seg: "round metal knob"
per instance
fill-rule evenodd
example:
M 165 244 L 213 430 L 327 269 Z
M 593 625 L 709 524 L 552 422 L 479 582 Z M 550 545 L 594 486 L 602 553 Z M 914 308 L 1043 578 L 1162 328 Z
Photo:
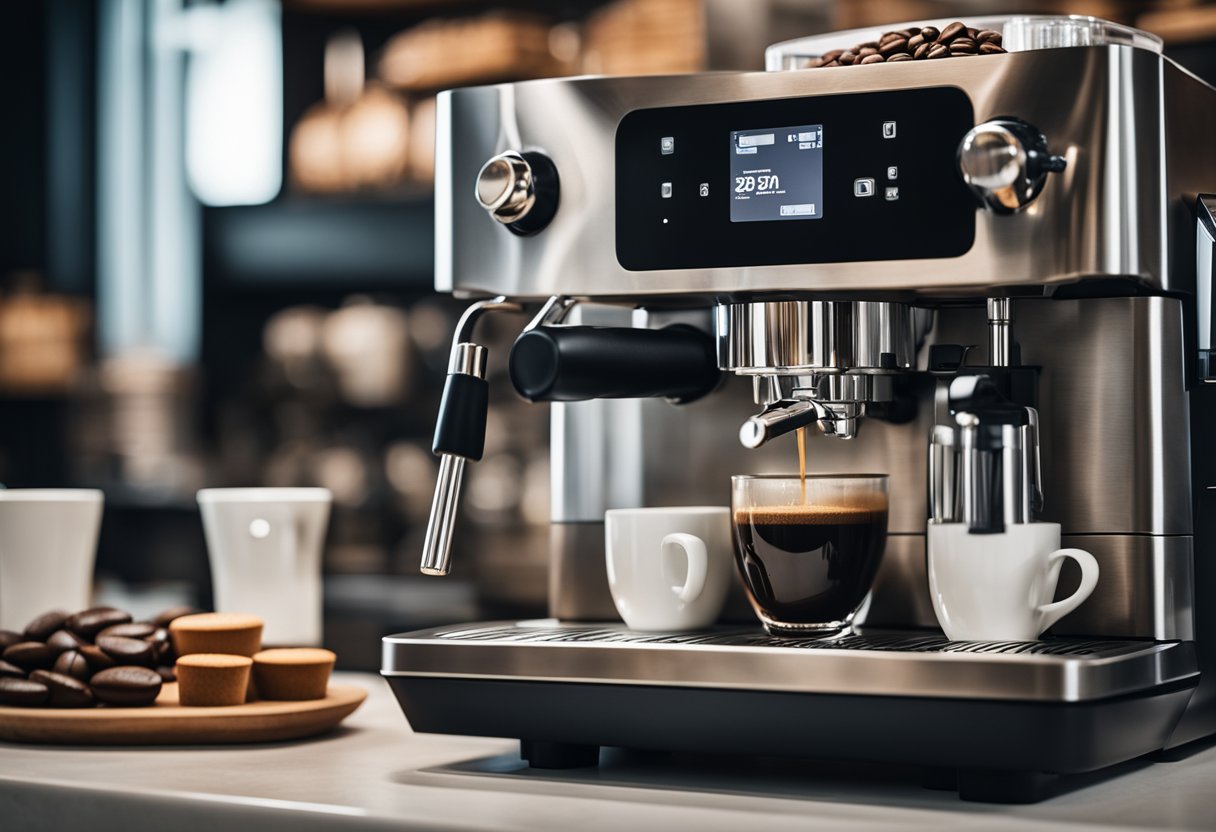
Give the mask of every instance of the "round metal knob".
M 1011 119 L 1000 119 L 977 125 L 966 134 L 958 150 L 958 164 L 965 181 L 989 208 L 1000 213 L 1012 213 L 1027 206 L 1041 192 L 1048 173 L 1062 171 L 1066 163 L 1062 157 L 1053 155 L 1048 151 L 1045 137 L 1033 126 Z
M 475 191 L 478 202 L 494 219 L 504 224 L 514 223 L 524 218 L 532 209 L 536 200 L 536 189 L 532 167 L 522 155 L 514 151 L 507 151 L 488 160 L 478 174 Z

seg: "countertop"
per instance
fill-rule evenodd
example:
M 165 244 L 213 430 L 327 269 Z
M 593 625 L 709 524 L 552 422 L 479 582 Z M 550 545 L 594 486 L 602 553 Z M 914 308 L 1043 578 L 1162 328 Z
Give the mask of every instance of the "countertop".
M 1013 807 L 960 802 L 953 793 L 925 790 L 915 770 L 897 767 L 753 761 L 723 757 L 643 757 L 607 752 L 600 768 L 558 772 L 529 770 L 520 763 L 515 741 L 413 734 L 383 681 L 371 675 L 337 674 L 338 681 L 366 686 L 370 698 L 338 731 L 314 740 L 249 746 L 134 748 L 59 747 L 0 744 L 0 828 L 7 830 L 123 829 L 215 832 L 224 829 L 275 829 L 624 830 L 766 830 L 825 828 L 852 830 L 1216 829 L 1216 747 L 1210 746 L 1179 762 L 1133 762 L 1082 781 L 1086 785 L 1035 805 Z

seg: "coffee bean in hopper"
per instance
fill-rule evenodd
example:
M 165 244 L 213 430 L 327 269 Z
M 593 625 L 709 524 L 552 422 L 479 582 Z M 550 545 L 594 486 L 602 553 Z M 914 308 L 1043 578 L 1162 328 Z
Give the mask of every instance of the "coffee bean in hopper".
M 0 677 L 25 678 L 27 674 L 24 670 L 4 660 L 0 660 Z
M 113 636 L 99 635 L 96 641 L 96 645 L 119 665 L 135 665 L 150 666 L 155 663 L 156 651 L 152 644 L 142 639 Z
M 90 681 L 94 696 L 103 703 L 116 706 L 130 707 L 150 705 L 154 702 L 162 687 L 162 678 L 157 672 L 149 668 L 132 666 L 118 666 L 96 673 Z
M 88 685 L 67 675 L 38 669 L 31 674 L 30 681 L 41 683 L 48 689 L 48 698 L 46 704 L 56 708 L 80 708 L 89 707 L 94 704 L 94 697 Z
M 63 628 L 70 614 L 63 611 L 51 611 L 37 617 L 27 625 L 23 633 L 25 641 L 45 641 L 55 632 Z
M 39 706 L 45 703 L 49 696 L 49 691 L 46 685 L 40 682 L 22 678 L 0 677 L 0 705 L 27 707 Z
M 66 630 L 58 630 L 46 640 L 46 644 L 50 648 L 57 654 L 70 650 L 77 650 L 85 643 L 77 636 Z
M 0 630 L 0 652 L 13 644 L 18 643 L 24 640 L 21 634 L 10 630 Z
M 117 636 L 138 639 L 144 639 L 157 630 L 156 624 L 148 622 L 129 622 L 131 623 L 118 624 L 107 627 L 97 633 L 96 640 L 106 636 Z
M 52 668 L 54 672 L 72 677 L 83 682 L 87 682 L 91 676 L 93 672 L 83 654 L 77 650 L 69 650 L 59 655 Z
M 33 641 L 26 641 L 12 645 L 4 650 L 2 657 L 5 661 L 27 670 L 43 669 L 51 667 L 56 656 L 55 652 L 44 643 Z
M 95 637 L 98 632 L 112 625 L 128 623 L 132 620 L 131 615 L 124 611 L 109 607 L 97 607 L 76 614 L 67 619 L 66 628 L 82 638 L 91 639 Z
M 966 33 L 967 27 L 962 22 L 956 21 L 943 28 L 938 38 L 939 42 L 949 42 L 960 35 Z

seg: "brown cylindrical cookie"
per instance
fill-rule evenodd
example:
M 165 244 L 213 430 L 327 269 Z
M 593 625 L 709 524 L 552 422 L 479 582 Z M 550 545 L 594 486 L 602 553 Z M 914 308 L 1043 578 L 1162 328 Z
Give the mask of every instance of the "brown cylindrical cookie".
M 252 661 L 249 657 L 227 654 L 195 653 L 179 658 L 175 667 L 178 686 L 179 701 L 184 706 L 235 706 L 245 703 Z
M 332 651 L 316 648 L 282 648 L 262 651 L 253 656 L 253 671 L 255 688 L 259 699 L 268 700 L 308 700 L 325 698 L 329 676 L 337 657 Z
M 260 650 L 263 621 L 257 616 L 241 613 L 206 613 L 180 617 L 171 622 L 169 628 L 175 652 L 178 657 L 199 653 L 231 654 L 249 657 Z

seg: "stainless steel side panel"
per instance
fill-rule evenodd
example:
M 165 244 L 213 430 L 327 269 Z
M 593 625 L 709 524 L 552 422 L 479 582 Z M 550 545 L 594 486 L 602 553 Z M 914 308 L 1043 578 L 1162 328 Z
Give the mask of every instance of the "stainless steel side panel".
M 1198 141 L 1172 141 L 1168 178 L 1164 169 L 1164 138 L 1189 131 L 1198 109 L 1208 121 L 1216 108 L 1216 92 L 1157 55 L 1128 47 L 1110 46 L 1026 52 L 966 61 L 765 73 L 722 73 L 644 78 L 592 78 L 546 81 L 459 90 L 441 95 L 437 155 L 436 286 L 439 290 L 539 298 L 554 294 L 636 300 L 666 294 L 731 296 L 741 293 L 786 291 L 871 294 L 978 295 L 999 287 L 1053 284 L 1109 275 L 1132 276 L 1156 291 L 1188 291 L 1194 264 L 1167 245 L 1167 217 L 1184 190 L 1216 190 L 1216 170 Z M 1031 208 L 1011 217 L 980 211 L 974 248 L 959 258 L 772 267 L 640 272 L 625 271 L 615 259 L 615 129 L 622 115 L 639 108 L 935 86 L 960 86 L 971 98 L 977 120 L 1013 114 L 1043 129 L 1053 150 L 1068 158 L 1068 170 L 1053 177 Z M 487 158 L 509 148 L 542 150 L 554 160 L 561 175 L 561 205 L 551 226 L 533 237 L 518 237 L 485 215 L 473 197 L 475 175 Z
M 1189 640 L 1195 638 L 1193 567 L 1193 538 L 1189 536 L 1158 537 L 1134 535 L 1063 535 L 1062 546 L 1080 548 L 1093 554 L 1101 566 L 1099 582 L 1090 598 L 1052 628 L 1056 635 L 1148 638 Z M 1062 573 L 1056 596 L 1061 599 L 1069 596 L 1076 588 L 1080 572 L 1070 563 Z
M 775 639 L 753 631 L 676 634 L 647 634 L 607 625 L 576 627 L 540 622 L 474 624 L 385 637 L 382 649 L 382 675 L 693 687 L 836 694 L 1074 702 L 1124 695 L 1193 679 L 1198 672 L 1192 643 L 1095 642 L 973 643 L 946 642 L 941 636 L 871 632 L 834 642 Z

